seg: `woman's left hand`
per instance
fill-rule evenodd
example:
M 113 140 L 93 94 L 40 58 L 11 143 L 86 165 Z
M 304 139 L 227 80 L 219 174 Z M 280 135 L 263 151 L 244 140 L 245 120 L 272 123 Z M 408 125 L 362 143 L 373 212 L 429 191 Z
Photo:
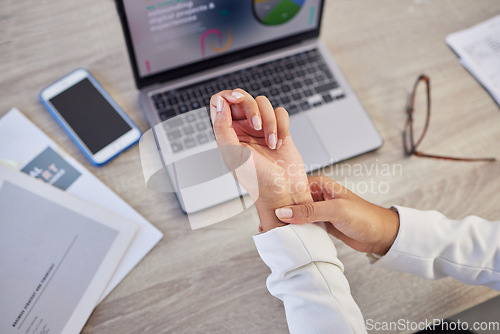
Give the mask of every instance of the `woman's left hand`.
M 223 156 L 225 163 L 241 184 L 249 193 L 256 205 L 260 217 L 263 230 L 283 225 L 274 214 L 274 209 L 289 205 L 313 202 L 309 189 L 308 181 L 301 156 L 294 144 L 289 133 L 289 120 L 287 111 L 283 108 L 274 109 L 266 97 L 260 96 L 254 99 L 251 95 L 240 89 L 223 91 L 213 96 L 211 100 L 211 116 L 216 139 Z

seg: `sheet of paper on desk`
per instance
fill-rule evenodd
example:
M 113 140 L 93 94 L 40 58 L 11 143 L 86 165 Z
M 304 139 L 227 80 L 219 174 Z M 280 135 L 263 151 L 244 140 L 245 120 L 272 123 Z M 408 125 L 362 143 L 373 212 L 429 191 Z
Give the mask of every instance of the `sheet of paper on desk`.
M 139 224 L 74 196 L 8 167 L 0 166 L 0 333 L 25 333 L 29 334 L 52 333 L 76 333 L 80 332 L 96 305 L 112 275 L 121 261 L 135 235 Z
M 162 233 L 151 224 L 110 189 L 79 163 L 67 154 L 17 109 L 12 109 L 0 119 L 0 162 L 12 165 L 24 172 L 40 179 L 91 203 L 99 205 L 124 217 L 139 222 L 139 230 L 126 255 L 108 285 L 100 301 L 106 297 L 111 291 L 146 255 L 158 242 L 163 237 Z
M 447 44 L 451 47 L 460 58 L 462 64 L 485 88 L 489 92 L 500 106 L 500 15 L 479 24 L 475 26 L 449 35 L 446 39 Z

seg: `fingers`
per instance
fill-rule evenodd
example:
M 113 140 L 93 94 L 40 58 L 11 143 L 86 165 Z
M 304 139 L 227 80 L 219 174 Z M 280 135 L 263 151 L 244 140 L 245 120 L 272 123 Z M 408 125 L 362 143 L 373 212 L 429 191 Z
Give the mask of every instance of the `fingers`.
M 314 202 L 323 201 L 325 200 L 323 193 L 322 187 L 321 187 L 323 175 L 318 175 L 309 177 L 308 178 L 310 192 L 313 198 Z
M 221 96 L 225 99 L 232 104 L 233 119 L 238 120 L 247 119 L 251 127 L 257 131 L 260 131 L 262 128 L 262 120 L 261 115 L 258 104 L 255 100 L 250 94 L 245 91 L 241 89 L 237 89 L 233 90 L 226 90 L 216 94 Z
M 350 197 L 351 192 L 346 188 L 327 177 L 322 175 L 317 176 L 309 177 L 309 187 L 314 200 L 315 201 L 329 200 L 335 198 L 342 198 L 346 199 Z
M 292 206 L 276 209 L 275 214 L 282 222 L 293 224 L 302 224 L 327 221 L 331 222 L 334 221 L 337 216 L 342 216 L 342 208 L 340 200 L 333 200 L 331 201 L 323 201 Z
M 232 120 L 230 107 L 226 100 L 219 95 L 215 95 L 211 97 L 210 107 L 210 111 L 213 127 L 214 132 L 217 140 L 217 143 L 221 146 L 239 145 L 239 140 L 232 126 Z
M 232 120 L 242 120 L 247 119 L 251 128 L 256 131 L 263 131 L 263 136 L 268 147 L 273 150 L 280 148 L 289 133 L 289 119 L 287 111 L 283 108 L 278 108 L 274 110 L 272 105 L 266 97 L 260 96 L 255 99 L 245 91 L 240 89 L 234 90 L 225 90 L 213 96 L 221 96 L 230 105 Z M 217 110 L 219 100 L 212 96 L 212 107 Z
M 275 150 L 277 147 L 278 138 L 277 133 L 277 124 L 276 115 L 273 108 L 271 104 L 267 98 L 263 96 L 259 96 L 254 100 L 257 102 L 260 112 L 261 110 L 261 115 L 263 123 L 263 128 L 266 141 L 267 144 L 270 149 Z
M 278 138 L 276 150 L 280 148 L 283 142 L 288 135 L 289 133 L 289 117 L 288 113 L 284 108 L 280 107 L 275 110 L 275 112 L 277 123 L 277 136 Z

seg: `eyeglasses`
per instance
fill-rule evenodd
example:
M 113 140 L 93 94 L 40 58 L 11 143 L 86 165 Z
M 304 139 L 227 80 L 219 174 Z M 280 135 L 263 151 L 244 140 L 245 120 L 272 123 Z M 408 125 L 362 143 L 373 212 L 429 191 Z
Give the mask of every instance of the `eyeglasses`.
M 420 157 L 448 160 L 461 161 L 495 161 L 495 158 L 464 158 L 427 154 L 422 152 L 417 149 L 426 134 L 430 120 L 431 105 L 430 88 L 430 78 L 426 75 L 420 75 L 414 85 L 413 91 L 409 97 L 406 109 L 407 117 L 403 135 L 403 140 L 406 156 L 414 155 Z M 418 140 L 415 141 L 414 109 L 415 103 L 415 97 L 420 83 L 425 84 L 426 100 L 425 106 L 427 110 L 424 125 Z

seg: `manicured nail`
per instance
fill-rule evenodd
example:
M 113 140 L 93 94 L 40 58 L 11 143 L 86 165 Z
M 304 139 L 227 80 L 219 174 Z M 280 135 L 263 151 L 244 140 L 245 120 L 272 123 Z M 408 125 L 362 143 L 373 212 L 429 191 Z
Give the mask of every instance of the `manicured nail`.
M 262 129 L 262 125 L 261 118 L 257 115 L 256 115 L 252 117 L 252 123 L 254 127 L 255 130 L 260 131 Z
M 228 101 L 233 102 L 231 103 L 236 103 L 240 102 L 241 98 L 245 97 L 244 96 L 244 95 L 238 92 L 234 92 L 229 96 L 227 96 Z
M 275 133 L 271 133 L 268 138 L 268 141 L 270 149 L 275 150 L 276 148 L 277 143 L 276 139 L 276 135 Z
M 277 144 L 277 148 L 275 149 L 279 150 L 282 145 L 283 141 L 282 139 L 279 139 Z
M 224 103 L 223 99 L 219 94 L 217 97 L 217 112 L 221 112 L 223 109 Z
M 278 208 L 280 209 L 276 209 L 275 212 L 276 216 L 280 219 L 285 219 L 292 218 L 293 216 L 293 212 L 291 208 Z
M 234 92 L 231 94 L 234 98 L 239 99 L 243 98 L 245 96 L 241 93 L 237 92 Z

